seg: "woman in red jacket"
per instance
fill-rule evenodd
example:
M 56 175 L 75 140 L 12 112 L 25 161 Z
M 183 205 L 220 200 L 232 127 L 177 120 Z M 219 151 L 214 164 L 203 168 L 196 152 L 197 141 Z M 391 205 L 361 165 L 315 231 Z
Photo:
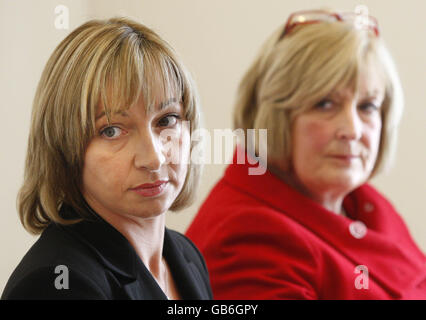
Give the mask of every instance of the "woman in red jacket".
M 235 128 L 267 128 L 267 157 L 261 155 L 259 146 L 248 145 L 237 149 L 234 160 L 202 206 L 187 233 L 204 254 L 211 276 L 215 299 L 426 299 L 426 257 L 414 242 L 402 219 L 391 204 L 367 182 L 390 161 L 403 104 L 402 91 L 393 61 L 380 36 L 374 17 L 323 11 L 306 11 L 292 14 L 285 26 L 272 35 L 243 79 L 239 89 L 234 118 Z M 263 175 L 250 175 L 248 170 L 255 159 L 260 159 L 257 165 L 267 169 Z M 240 155 L 247 156 L 245 164 L 237 164 Z

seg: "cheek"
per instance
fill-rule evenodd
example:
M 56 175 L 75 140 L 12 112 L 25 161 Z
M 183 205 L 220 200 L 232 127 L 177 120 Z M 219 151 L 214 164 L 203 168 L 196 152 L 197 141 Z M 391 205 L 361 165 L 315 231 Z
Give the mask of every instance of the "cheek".
M 184 121 L 180 129 L 165 129 L 160 132 L 159 142 L 162 146 L 162 151 L 165 157 L 166 164 L 172 164 L 174 165 L 182 163 L 187 163 L 189 158 L 190 144 L 190 139 L 189 128 Z
M 378 146 L 380 142 L 382 126 L 381 119 L 378 119 L 374 124 L 372 128 L 371 129 L 371 134 L 373 143 L 374 143 Z
M 190 131 L 188 127 L 184 121 L 180 130 L 175 132 L 173 130 L 171 136 L 171 140 L 163 139 L 163 146 L 165 151 L 167 151 L 167 163 L 171 163 L 175 165 L 185 164 L 188 162 L 190 150 Z
M 299 161 L 308 160 L 313 160 L 312 156 L 318 155 L 322 154 L 325 148 L 328 144 L 332 137 L 329 126 L 327 126 L 320 121 L 316 120 L 309 120 L 299 119 L 301 121 L 295 122 L 293 133 L 293 154 L 297 157 Z
M 186 174 L 187 176 L 188 165 L 190 157 L 190 137 L 189 130 L 183 130 L 178 140 L 177 139 L 178 144 L 179 154 L 177 161 L 173 161 L 168 164 L 170 172 L 171 177 L 174 177 L 175 182 L 179 190 L 183 184 L 185 180 Z
M 187 171 L 187 164 L 189 163 L 190 155 L 190 137 L 189 130 L 184 130 L 179 140 L 180 157 L 179 161 L 176 165 L 176 169 L 179 171 L 179 175 L 181 179 L 184 179 L 186 175 Z
M 125 173 L 125 167 L 123 169 L 124 159 L 121 159 L 115 155 L 108 154 L 101 150 L 95 146 L 91 147 L 89 146 L 86 151 L 83 172 L 83 183 L 87 189 L 87 187 L 91 188 L 95 187 L 98 189 L 105 189 L 105 185 L 109 187 L 107 189 L 113 190 L 113 186 L 117 184 Z
M 182 157 L 182 161 L 183 163 L 187 163 L 188 158 L 189 160 L 190 152 L 190 146 L 191 142 L 190 139 L 190 135 L 189 130 L 184 130 L 182 133 L 181 137 L 179 140 L 179 145 L 181 152 Z
M 372 154 L 376 154 L 379 148 L 381 136 L 381 132 L 382 126 L 381 119 L 373 119 L 375 120 L 367 124 L 365 131 L 364 138 L 366 141 L 365 143 Z

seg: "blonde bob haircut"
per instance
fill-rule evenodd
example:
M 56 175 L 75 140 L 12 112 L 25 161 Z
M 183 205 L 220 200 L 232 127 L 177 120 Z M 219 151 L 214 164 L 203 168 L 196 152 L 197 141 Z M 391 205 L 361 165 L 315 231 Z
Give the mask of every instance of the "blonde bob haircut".
M 354 25 L 347 22 L 323 22 L 313 24 L 296 26 L 289 35 L 282 35 L 285 26 L 282 26 L 269 38 L 261 49 L 260 53 L 243 78 L 239 87 L 234 112 L 234 127 L 245 129 L 268 129 L 267 142 L 268 159 L 263 161 L 275 165 L 277 162 L 284 171 L 291 170 L 291 136 L 292 122 L 296 115 L 310 108 L 334 90 L 349 88 L 354 92 L 358 90 L 361 73 L 365 67 L 373 66 L 385 81 L 385 97 L 381 110 L 382 123 L 381 138 L 378 154 L 371 176 L 389 166 L 395 150 L 397 128 L 403 109 L 403 94 L 399 78 L 392 58 L 382 39 L 369 30 L 357 29 Z M 257 145 L 253 150 L 259 150 Z
M 144 25 L 125 18 L 114 18 L 107 20 L 91 20 L 77 28 L 59 44 L 47 62 L 38 85 L 34 100 L 23 184 L 17 197 L 17 206 L 21 221 L 26 230 L 33 234 L 38 234 L 44 230 L 50 222 L 69 224 L 77 222 L 89 217 L 86 203 L 82 195 L 82 173 L 86 147 L 95 133 L 95 116 L 96 108 L 101 102 L 109 124 L 111 114 L 126 110 L 137 101 L 138 97 L 142 94 L 147 111 L 160 101 L 176 99 L 182 104 L 185 120 L 190 121 L 190 129 L 191 133 L 199 127 L 199 99 L 193 80 L 171 47 L 155 33 Z M 176 211 L 190 204 L 193 200 L 200 174 L 200 166 L 190 163 L 188 167 L 187 176 L 180 193 L 169 210 Z M 80 216 L 77 220 L 65 220 L 58 213 L 63 202 L 76 209 Z M 198 141 L 191 141 L 190 152 L 196 145 Z

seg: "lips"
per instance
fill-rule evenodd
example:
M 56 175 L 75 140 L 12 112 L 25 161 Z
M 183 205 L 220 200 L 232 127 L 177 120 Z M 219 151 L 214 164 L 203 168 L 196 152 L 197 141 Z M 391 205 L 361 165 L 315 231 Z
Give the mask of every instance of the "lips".
M 153 183 L 148 183 L 142 184 L 134 188 L 131 189 L 133 190 L 138 189 L 142 189 L 153 188 L 157 187 L 163 184 L 169 182 L 165 180 L 159 180 Z
M 153 183 L 148 183 L 142 184 L 136 187 L 131 189 L 133 191 L 142 196 L 147 197 L 152 197 L 161 194 L 168 183 L 169 182 L 164 180 L 160 180 Z
M 331 157 L 345 159 L 353 159 L 361 157 L 357 155 L 345 154 L 340 154 L 338 155 L 331 155 Z
M 332 159 L 336 162 L 345 166 L 348 166 L 354 164 L 355 162 L 356 161 L 362 157 L 350 154 L 338 154 L 336 155 L 331 155 L 328 157 Z

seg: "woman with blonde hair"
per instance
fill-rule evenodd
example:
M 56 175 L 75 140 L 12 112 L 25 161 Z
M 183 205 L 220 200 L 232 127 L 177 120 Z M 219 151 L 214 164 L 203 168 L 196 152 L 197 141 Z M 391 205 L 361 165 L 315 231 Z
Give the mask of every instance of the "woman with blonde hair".
M 149 28 L 126 18 L 115 18 L 108 20 L 92 20 L 78 27 L 59 44 L 48 61 L 40 80 L 34 101 L 24 178 L 17 200 L 18 209 L 22 223 L 29 232 L 41 235 L 11 275 L 1 299 L 212 299 L 208 274 L 203 258 L 192 242 L 180 233 L 165 228 L 165 214 L 167 210 L 177 211 L 191 203 L 199 178 L 199 167 L 188 162 L 190 152 L 197 144 L 190 139 L 191 132 L 199 127 L 199 104 L 195 87 L 188 72 L 169 45 Z
M 267 129 L 267 139 L 250 148 L 237 148 L 233 164 L 229 165 L 223 177 L 213 189 L 186 233 L 197 245 L 205 257 L 210 272 L 213 292 L 218 299 L 426 299 L 426 257 L 414 242 L 405 224 L 390 202 L 367 182 L 389 164 L 394 150 L 398 124 L 403 106 L 401 85 L 392 59 L 380 35 L 377 23 L 373 17 L 321 10 L 294 12 L 285 24 L 269 38 L 240 84 L 234 115 L 234 128 L 251 129 Z M 262 175 L 249 175 L 250 164 L 256 158 L 267 171 Z M 242 165 L 235 162 L 242 155 L 251 160 Z M 259 149 L 267 145 L 267 157 L 262 159 Z

